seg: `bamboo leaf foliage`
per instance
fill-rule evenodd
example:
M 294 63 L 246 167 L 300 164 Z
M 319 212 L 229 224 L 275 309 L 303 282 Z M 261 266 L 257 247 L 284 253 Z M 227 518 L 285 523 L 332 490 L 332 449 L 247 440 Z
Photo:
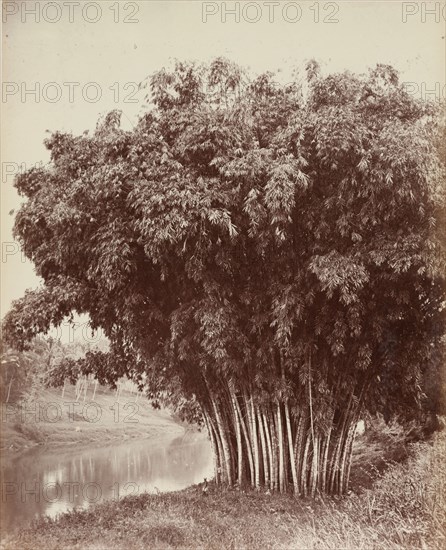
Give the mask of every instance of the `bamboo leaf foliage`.
M 101 327 L 111 342 L 110 353 L 90 353 L 80 361 L 81 370 L 111 385 L 124 374 L 146 388 L 149 396 L 173 404 L 189 418 L 201 418 L 208 430 L 214 452 L 216 481 L 311 496 L 320 493 L 341 494 L 347 490 L 355 426 L 363 409 L 415 417 L 423 407 L 422 377 L 442 349 L 444 289 L 444 187 L 444 166 L 437 147 L 444 127 L 438 107 L 409 97 L 392 67 L 378 65 L 366 77 L 345 73 L 322 76 L 316 63 L 309 64 L 307 88 L 297 82 L 279 86 L 270 72 L 251 79 L 241 68 L 222 58 L 207 66 L 178 62 L 171 71 L 162 70 L 147 79 L 149 108 L 132 131 L 120 129 L 120 113 L 112 112 L 99 122 L 94 134 L 78 136 L 56 132 L 44 143 L 51 152 L 51 164 L 17 176 L 16 188 L 26 199 L 15 221 L 15 234 L 45 284 L 16 302 L 4 322 L 5 337 L 18 348 L 74 311 L 90 314 L 92 328 Z

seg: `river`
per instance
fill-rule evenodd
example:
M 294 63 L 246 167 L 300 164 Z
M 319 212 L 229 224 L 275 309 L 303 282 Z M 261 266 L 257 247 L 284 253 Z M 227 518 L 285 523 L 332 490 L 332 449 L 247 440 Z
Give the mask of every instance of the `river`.
M 55 517 L 61 513 L 74 508 L 86 508 L 98 502 L 146 492 L 162 492 L 179 490 L 200 482 L 213 476 L 212 453 L 206 434 L 187 431 L 184 436 L 173 436 L 143 440 L 128 440 L 124 443 L 102 446 L 66 447 L 62 450 L 46 448 L 37 448 L 22 454 L 3 459 L 1 470 L 2 503 L 1 530 L 3 534 L 12 532 L 18 528 L 25 527 L 32 519 L 44 515 Z

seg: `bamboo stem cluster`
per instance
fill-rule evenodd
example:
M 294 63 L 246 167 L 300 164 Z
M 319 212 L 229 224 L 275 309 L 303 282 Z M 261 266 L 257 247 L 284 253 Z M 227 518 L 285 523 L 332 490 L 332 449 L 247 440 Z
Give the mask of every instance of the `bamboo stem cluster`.
M 206 405 L 202 405 L 203 414 L 213 450 L 216 483 L 239 487 L 248 486 L 257 489 L 261 488 L 282 493 L 291 492 L 297 495 L 313 497 L 318 493 L 341 495 L 347 491 L 351 462 L 353 441 L 360 410 L 359 400 L 352 395 L 346 407 L 333 413 L 329 427 L 324 428 L 313 420 L 312 399 L 300 406 L 286 398 L 277 398 L 268 402 L 262 401 L 246 390 L 237 390 L 232 383 L 220 387 L 218 393 L 209 390 L 209 398 Z

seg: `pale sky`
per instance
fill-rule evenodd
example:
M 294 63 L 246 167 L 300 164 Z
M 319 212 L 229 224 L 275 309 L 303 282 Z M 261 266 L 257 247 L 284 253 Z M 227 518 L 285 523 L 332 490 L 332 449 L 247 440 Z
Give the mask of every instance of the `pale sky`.
M 3 0 L 3 36 L 2 142 L 1 235 L 2 246 L 1 317 L 8 311 L 12 300 L 22 296 L 26 288 L 35 288 L 40 284 L 31 264 L 23 259 L 12 237 L 13 218 L 8 212 L 19 207 L 20 200 L 13 187 L 13 176 L 23 162 L 27 168 L 41 161 L 47 163 L 49 156 L 43 145 L 47 130 L 65 130 L 78 134 L 94 128 L 99 114 L 115 108 L 123 109 L 123 124 L 130 128 L 143 104 L 142 94 L 133 94 L 136 84 L 174 58 L 204 61 L 223 55 L 255 72 L 281 69 L 286 73 L 309 58 L 319 59 L 326 72 L 348 69 L 354 72 L 364 72 L 377 63 L 388 63 L 401 71 L 401 81 L 410 83 L 414 94 L 444 97 L 445 73 L 445 2 L 338 1 L 334 2 L 315 1 L 285 2 L 245 2 L 157 1 L 121 2 L 9 1 Z M 239 11 L 239 22 L 229 11 Z

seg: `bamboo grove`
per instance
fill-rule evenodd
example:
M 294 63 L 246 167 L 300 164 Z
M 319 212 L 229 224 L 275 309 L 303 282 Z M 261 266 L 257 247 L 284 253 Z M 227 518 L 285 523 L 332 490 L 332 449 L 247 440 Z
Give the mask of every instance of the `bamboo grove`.
M 172 70 L 160 70 L 145 81 L 148 107 L 133 130 L 122 130 L 118 111 L 101 119 L 92 135 L 53 134 L 45 143 L 51 154 L 50 165 L 18 175 L 15 185 L 26 200 L 15 220 L 15 234 L 45 284 L 17 301 L 2 324 L 7 341 L 18 348 L 74 312 L 89 314 L 92 330 L 100 326 L 110 341 L 110 352 L 92 352 L 75 363 L 66 361 L 54 375 L 54 383 L 62 384 L 80 372 L 112 385 L 123 375 L 137 382 L 151 400 L 174 406 L 186 418 L 204 423 L 213 448 L 216 483 L 312 496 L 347 492 L 356 424 L 363 411 L 382 412 L 386 417 L 415 418 L 432 405 L 422 387 L 426 375 L 439 380 L 444 346 L 444 216 L 443 122 L 441 107 L 410 97 L 392 67 L 379 65 L 364 77 L 345 73 L 323 76 L 317 63 L 309 62 L 302 76 L 280 85 L 271 72 L 252 79 L 239 67 L 221 58 L 207 66 L 178 62 Z

